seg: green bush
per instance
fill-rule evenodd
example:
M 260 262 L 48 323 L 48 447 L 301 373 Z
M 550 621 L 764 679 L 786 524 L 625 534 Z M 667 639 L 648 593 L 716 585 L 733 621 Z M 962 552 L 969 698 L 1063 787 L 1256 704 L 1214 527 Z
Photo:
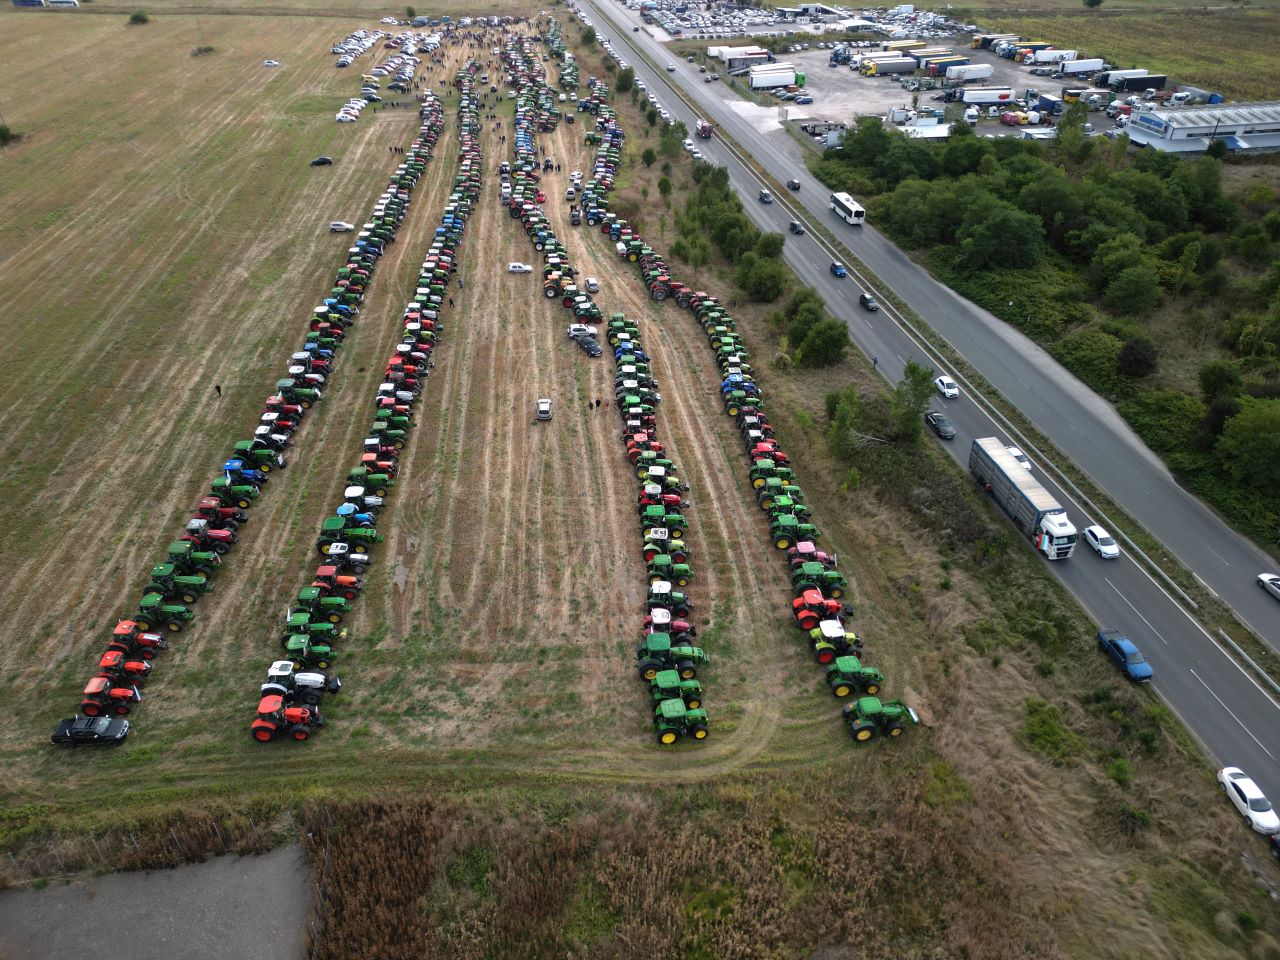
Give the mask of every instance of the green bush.
M 1158 351 L 1154 343 L 1146 337 L 1134 337 L 1124 343 L 1117 357 L 1117 370 L 1123 376 L 1136 379 L 1145 378 L 1155 373 L 1159 367 Z
M 831 366 L 841 361 L 850 342 L 846 324 L 842 321 L 832 318 L 827 318 L 820 321 L 809 331 L 798 350 L 797 359 L 801 365 L 812 368 Z
M 1021 732 L 1022 739 L 1027 745 L 1055 763 L 1064 764 L 1085 755 L 1087 745 L 1084 739 L 1066 726 L 1060 708 L 1040 699 L 1028 697 L 1024 699 L 1025 716 Z
M 1157 452 L 1163 454 L 1195 448 L 1205 410 L 1202 402 L 1179 391 L 1157 391 L 1142 391 L 1119 402 L 1117 408 L 1147 445 Z
M 1098 392 L 1113 399 L 1120 393 L 1120 386 L 1117 374 L 1117 364 L 1122 342 L 1115 337 L 1099 330 L 1085 328 L 1073 333 L 1051 346 L 1050 350 L 1054 357 L 1078 377 Z
M 147 12 L 139 10 L 130 15 L 128 23 L 131 25 L 141 25 L 146 24 L 150 21 Z

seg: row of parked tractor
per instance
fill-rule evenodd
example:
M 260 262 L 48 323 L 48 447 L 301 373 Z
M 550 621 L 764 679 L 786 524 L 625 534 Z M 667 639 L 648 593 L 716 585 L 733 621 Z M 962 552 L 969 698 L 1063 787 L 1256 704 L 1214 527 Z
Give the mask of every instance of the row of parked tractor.
M 279 641 L 284 656 L 272 664 L 260 689 L 257 713 L 249 731 L 255 740 L 266 743 L 284 736 L 302 742 L 325 723 L 320 707 L 324 694 L 338 692 L 341 683 L 331 672 L 346 631 L 339 627 L 359 595 L 376 545 L 384 539 L 377 529 L 377 518 L 396 482 L 400 457 L 414 423 L 414 409 L 434 365 L 433 351 L 444 329 L 441 319 L 467 221 L 480 191 L 482 158 L 479 143 L 480 120 L 471 78 L 479 66 L 470 61 L 454 79 L 459 99 L 460 142 L 458 170 L 442 216 L 420 270 L 414 295 L 403 311 L 403 334 L 384 366 L 383 377 L 374 397 L 374 416 L 356 465 L 348 472 L 341 502 L 323 519 L 315 545 L 323 561 L 309 585 L 302 588 L 289 609 Z M 409 190 L 425 170 L 426 152 L 443 129 L 443 112 L 434 93 L 422 95 L 422 137 L 410 148 L 406 176 L 413 182 L 393 181 L 393 190 Z
M 796 481 L 789 456 L 780 445 L 765 410 L 765 398 L 754 375 L 748 350 L 731 315 L 713 295 L 692 289 L 673 277 L 666 263 L 639 234 L 612 213 L 605 214 L 600 227 L 614 242 L 618 257 L 637 264 L 640 277 L 653 301 L 674 300 L 679 307 L 692 311 L 714 355 L 720 378 L 716 388 L 725 414 L 734 420 L 743 443 L 744 465 L 758 505 L 766 519 L 773 546 L 782 553 L 794 595 L 791 614 L 818 664 L 824 669 L 827 684 L 836 698 L 853 698 L 842 713 L 856 741 L 865 742 L 880 736 L 898 737 L 917 718 L 913 710 L 900 701 L 879 700 L 884 678 L 880 670 L 862 663 L 862 641 L 849 623 L 855 610 L 844 602 L 849 582 L 839 570 L 836 556 L 818 548 L 822 533 L 814 523 L 802 489 Z
M 704 740 L 710 732 L 697 670 L 710 659 L 695 643 L 697 629 L 689 620 L 692 603 L 683 590 L 693 579 L 689 550 L 683 539 L 688 528 L 686 486 L 658 438 L 656 413 L 661 397 L 636 325 L 617 312 L 605 322 L 598 306 L 575 282 L 577 273 L 538 202 L 540 173 L 534 139 L 543 122 L 542 106 L 552 98 L 531 39 L 511 38 L 505 52 L 507 68 L 517 87 L 513 163 L 499 168 L 511 216 L 520 221 L 535 248 L 543 254 L 544 291 L 548 297 L 559 297 L 576 324 L 599 330 L 615 353 L 614 399 L 623 421 L 621 439 L 638 483 L 636 506 L 640 534 L 639 543 L 648 585 L 637 653 L 638 674 L 646 685 L 658 743 L 669 746 L 684 738 Z M 605 104 L 597 112 L 598 151 L 581 194 L 600 213 L 614 182 L 624 136 L 614 111 Z M 596 90 L 603 103 L 608 97 L 607 88 Z
M 152 672 L 153 660 L 166 645 L 166 635 L 181 632 L 196 616 L 191 606 L 213 589 L 213 579 L 249 517 L 247 511 L 257 502 L 272 472 L 286 467 L 285 449 L 291 445 L 307 411 L 320 400 L 338 350 L 357 317 L 378 258 L 402 218 L 418 170 L 439 134 L 439 127 L 424 126 L 407 161 L 398 168 L 390 189 L 379 201 L 372 216 L 349 249 L 328 296 L 311 312 L 302 348 L 290 354 L 285 377 L 277 381 L 274 393 L 267 398 L 252 437 L 232 444 L 231 453 L 179 537 L 169 544 L 163 560 L 153 565 L 136 609 L 114 626 L 107 648 L 97 663 L 97 674 L 84 686 L 79 711 L 85 717 L 126 716 L 142 698 L 141 687 Z

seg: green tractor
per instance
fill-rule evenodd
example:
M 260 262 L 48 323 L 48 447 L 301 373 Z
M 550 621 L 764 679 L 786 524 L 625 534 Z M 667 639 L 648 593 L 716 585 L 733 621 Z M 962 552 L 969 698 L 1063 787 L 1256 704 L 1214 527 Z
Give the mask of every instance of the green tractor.
M 304 588 L 299 593 L 293 613 L 305 612 L 314 617 L 318 617 L 332 624 L 340 623 L 344 615 L 350 611 L 351 607 L 348 600 L 340 596 L 324 594 L 320 588 L 312 586 Z
M 816 540 L 821 537 L 821 532 L 814 524 L 801 522 L 796 516 L 788 515 L 776 515 L 771 518 L 770 529 L 770 535 L 777 549 L 787 549 L 801 540 Z
M 260 494 L 259 486 L 252 484 L 235 484 L 227 477 L 223 476 L 214 480 L 211 485 L 211 495 L 216 498 L 225 506 L 233 506 L 243 509 L 249 509 Z
M 205 575 L 199 574 L 186 575 L 177 573 L 174 563 L 161 563 L 153 566 L 150 573 L 150 581 L 145 594 L 160 594 L 165 600 L 176 599 L 185 604 L 192 604 L 198 601 L 201 595 L 212 590 L 213 586 Z
M 697 740 L 704 740 L 708 735 L 708 724 L 706 711 L 701 709 L 689 709 L 682 699 L 670 699 L 658 703 L 655 708 L 655 725 L 659 744 L 672 745 L 682 737 L 687 736 Z
M 767 511 L 771 519 L 783 516 L 791 516 L 803 521 L 807 519 L 811 512 L 810 508 L 806 505 L 797 501 L 789 496 L 783 495 L 774 496 L 772 503 Z
M 130 618 L 137 623 L 139 628 L 145 632 L 161 627 L 170 632 L 180 632 L 185 624 L 194 619 L 194 614 L 189 608 L 181 604 L 165 603 L 165 597 L 160 593 L 147 593 L 139 602 L 136 613 Z
M 867 742 L 880 735 L 891 737 L 900 736 L 908 725 L 919 724 L 919 718 L 915 711 L 899 700 L 883 702 L 874 696 L 865 696 L 844 707 L 843 716 L 850 727 L 854 739 L 859 742 Z
M 748 395 L 745 391 L 738 389 L 731 391 L 723 397 L 723 403 L 726 414 L 732 417 L 737 417 L 741 412 L 749 410 L 760 410 L 764 407 L 761 397 Z
M 275 393 L 284 398 L 287 402 L 296 403 L 305 409 L 309 408 L 322 398 L 322 392 L 317 389 L 299 386 L 291 378 L 284 378 L 277 381 Z
M 662 670 L 675 669 L 683 680 L 695 679 L 697 675 L 697 667 L 699 663 L 710 663 L 710 658 L 702 648 L 688 645 L 673 645 L 670 634 L 661 632 L 646 634 L 643 643 L 637 648 L 638 668 L 641 679 L 652 682 Z
M 407 442 L 407 432 L 403 429 L 391 427 L 381 422 L 375 422 L 371 427 L 369 432 L 371 437 L 376 437 L 380 443 L 394 446 L 398 450 L 402 450 Z
M 834 695 L 838 698 L 845 698 L 856 692 L 874 697 L 879 693 L 884 681 L 883 674 L 876 668 L 863 666 L 857 657 L 850 655 L 836 658 L 826 669 L 827 682 Z
M 340 542 L 347 543 L 353 553 L 363 554 L 368 553 L 372 545 L 384 539 L 374 528 L 359 526 L 345 516 L 329 516 L 324 519 L 321 532 L 316 542 L 316 548 L 323 555 L 328 555 L 333 544 Z
M 295 609 L 289 614 L 284 632 L 281 637 L 281 646 L 286 648 L 291 639 L 298 636 L 306 636 L 315 641 L 330 642 L 340 634 L 339 628 L 333 623 L 321 618 L 324 614 Z
M 804 492 L 798 485 L 789 482 L 780 477 L 767 477 L 763 485 L 756 487 L 756 494 L 758 505 L 767 512 L 773 505 L 773 501 L 779 496 L 786 496 L 797 502 L 804 502 Z
M 637 478 L 643 481 L 648 480 L 650 467 L 660 467 L 664 469 L 664 475 L 675 474 L 676 468 L 673 461 L 652 450 L 646 450 L 639 454 L 634 467 Z
M 681 587 L 687 586 L 694 576 L 689 564 L 676 562 L 671 554 L 665 553 L 658 553 L 646 563 L 647 575 L 650 583 L 663 582 L 670 582 Z
M 326 639 L 315 639 L 305 634 L 288 637 L 282 645 L 287 659 L 291 660 L 300 670 L 314 669 L 325 670 L 335 661 L 335 650 Z
M 237 441 L 233 448 L 233 456 L 251 467 L 260 471 L 264 474 L 285 466 L 285 459 L 279 452 L 273 449 L 260 439 Z
M 828 568 L 819 561 L 807 561 L 792 569 L 792 584 L 797 593 L 810 589 L 819 589 L 827 596 L 836 599 L 842 598 L 848 586 L 847 578 L 837 570 Z
M 660 702 L 671 699 L 681 699 L 688 709 L 699 709 L 702 701 L 702 686 L 697 679 L 682 680 L 677 670 L 664 670 L 659 672 L 651 682 L 651 692 L 654 702 Z
M 748 475 L 754 488 L 758 489 L 764 486 L 769 479 L 775 478 L 785 482 L 794 481 L 794 472 L 788 467 L 779 466 L 773 459 L 756 459 Z
M 177 573 L 184 575 L 202 575 L 208 577 L 215 573 L 221 561 L 217 553 L 210 551 L 199 551 L 191 541 L 172 541 L 168 546 L 166 563 L 172 565 Z
M 396 483 L 387 473 L 373 473 L 366 467 L 355 467 L 349 471 L 347 478 L 347 484 L 363 486 L 374 495 L 380 497 L 386 497 L 390 489 Z
M 694 605 L 683 592 L 673 591 L 671 583 L 666 581 L 660 581 L 655 583 L 650 583 L 649 590 L 646 600 L 646 607 L 651 611 L 657 609 L 665 609 L 675 616 L 682 618 L 687 617 Z

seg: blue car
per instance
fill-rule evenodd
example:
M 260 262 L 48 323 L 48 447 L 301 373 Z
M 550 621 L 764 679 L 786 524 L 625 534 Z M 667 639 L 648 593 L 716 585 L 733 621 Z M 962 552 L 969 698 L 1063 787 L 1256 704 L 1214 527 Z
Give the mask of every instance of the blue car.
M 847 271 L 845 266 L 839 262 L 832 262 L 830 266 L 830 270 L 833 275 L 839 278 L 843 278 L 847 276 Z
M 1150 682 L 1153 675 L 1152 667 L 1145 659 L 1133 642 L 1116 629 L 1105 629 L 1098 633 L 1099 646 L 1117 665 L 1129 680 L 1140 683 Z

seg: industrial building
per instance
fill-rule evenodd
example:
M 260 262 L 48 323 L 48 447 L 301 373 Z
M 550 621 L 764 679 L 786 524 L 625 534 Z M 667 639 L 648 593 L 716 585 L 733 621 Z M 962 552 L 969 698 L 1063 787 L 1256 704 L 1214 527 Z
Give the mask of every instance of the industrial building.
M 1176 107 L 1134 113 L 1126 130 L 1133 144 L 1165 152 L 1186 153 L 1205 152 L 1213 140 L 1223 140 L 1231 152 L 1248 153 L 1280 150 L 1280 101 L 1251 103 L 1227 103 L 1204 106 Z

